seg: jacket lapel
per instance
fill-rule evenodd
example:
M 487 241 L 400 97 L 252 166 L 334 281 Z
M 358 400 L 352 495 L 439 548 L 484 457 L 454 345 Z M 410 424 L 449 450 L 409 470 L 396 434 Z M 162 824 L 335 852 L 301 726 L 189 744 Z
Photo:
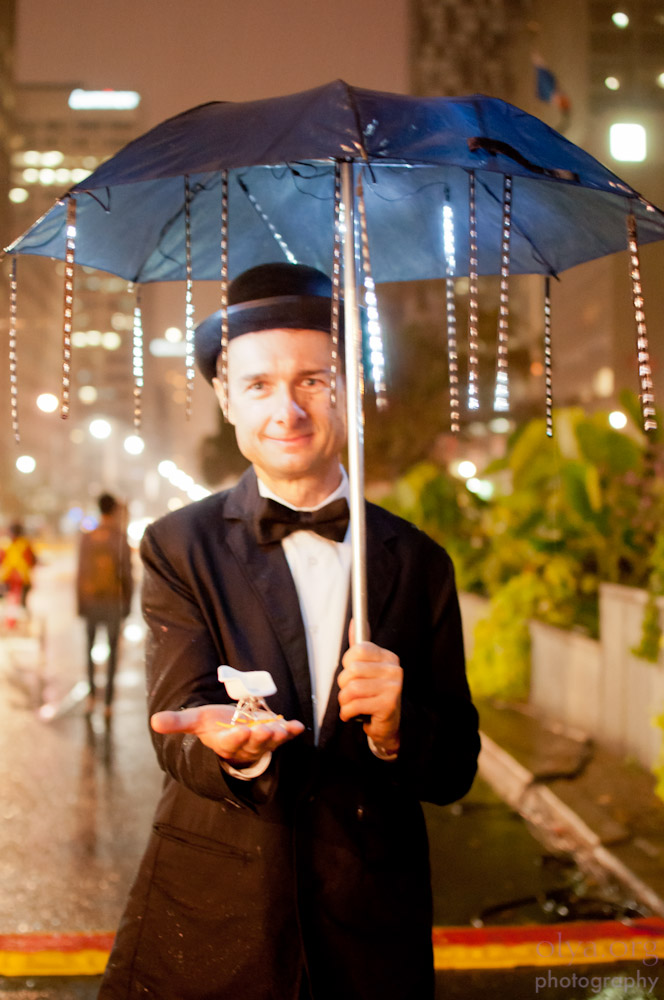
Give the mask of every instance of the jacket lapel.
M 255 473 L 250 468 L 229 495 L 223 516 L 229 521 L 226 539 L 256 596 L 262 604 L 266 617 L 273 628 L 295 688 L 300 706 L 300 717 L 309 731 L 313 732 L 313 711 L 311 685 L 305 634 L 296 589 L 281 545 L 277 543 L 261 546 L 256 541 L 253 525 L 258 499 Z

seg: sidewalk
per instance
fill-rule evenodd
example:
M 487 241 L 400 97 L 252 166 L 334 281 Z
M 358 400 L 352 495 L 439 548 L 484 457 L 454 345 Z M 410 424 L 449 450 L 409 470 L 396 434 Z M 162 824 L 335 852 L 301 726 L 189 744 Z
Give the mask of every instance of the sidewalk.
M 581 867 L 607 870 L 631 893 L 637 902 L 649 908 L 654 914 L 664 918 L 664 802 L 654 793 L 655 777 L 635 762 L 619 757 L 578 733 L 565 732 L 550 722 L 540 719 L 524 705 L 483 703 L 480 707 L 480 723 L 484 740 L 479 771 L 497 793 L 558 847 L 572 851 Z

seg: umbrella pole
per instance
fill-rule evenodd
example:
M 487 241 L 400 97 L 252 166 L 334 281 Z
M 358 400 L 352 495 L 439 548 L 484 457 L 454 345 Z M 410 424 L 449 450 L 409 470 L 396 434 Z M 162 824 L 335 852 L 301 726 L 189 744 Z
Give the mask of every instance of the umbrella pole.
M 351 575 L 352 613 L 354 622 L 356 643 L 369 640 L 366 569 L 366 525 L 364 495 L 364 434 L 363 391 L 361 374 L 362 344 L 357 295 L 355 259 L 353 169 L 353 162 L 341 162 L 341 198 L 345 228 L 343 246 L 346 400 L 347 420 L 352 564 Z

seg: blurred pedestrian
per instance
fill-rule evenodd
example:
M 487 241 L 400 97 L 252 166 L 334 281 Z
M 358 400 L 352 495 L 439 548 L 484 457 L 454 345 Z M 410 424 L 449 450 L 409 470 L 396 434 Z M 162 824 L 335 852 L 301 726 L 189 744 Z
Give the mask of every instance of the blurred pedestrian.
M 111 716 L 121 622 L 129 615 L 133 586 L 130 549 L 127 540 L 123 508 L 112 494 L 104 493 L 98 499 L 100 521 L 95 529 L 81 536 L 78 564 L 77 583 L 78 614 L 86 619 L 87 641 L 87 661 L 89 685 L 88 709 L 93 710 L 95 696 L 94 665 L 92 654 L 98 628 L 104 625 L 107 635 L 109 651 L 105 698 L 105 715 Z
M 10 541 L 0 554 L 0 579 L 4 591 L 25 609 L 27 596 L 32 586 L 32 570 L 37 561 L 36 555 L 21 523 L 16 521 L 9 527 L 9 535 Z

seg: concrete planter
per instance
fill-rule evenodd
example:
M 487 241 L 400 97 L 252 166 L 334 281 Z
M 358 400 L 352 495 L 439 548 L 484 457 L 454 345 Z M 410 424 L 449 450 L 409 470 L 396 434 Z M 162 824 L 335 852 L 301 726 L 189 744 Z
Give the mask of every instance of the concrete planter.
M 645 591 L 613 584 L 603 584 L 600 593 L 600 623 L 604 680 L 601 693 L 601 709 L 597 733 L 599 738 L 608 745 L 615 744 L 647 766 L 651 766 L 658 757 L 663 730 L 652 725 L 654 717 L 664 711 L 664 656 L 661 652 L 658 663 L 650 663 L 633 655 L 630 650 L 639 643 L 644 610 L 647 599 Z M 664 600 L 659 600 L 660 622 L 664 612 Z
M 653 725 L 654 717 L 664 711 L 664 651 L 655 665 L 632 655 L 631 649 L 638 644 L 647 595 L 644 591 L 607 583 L 600 590 L 600 640 L 594 640 L 577 633 L 560 629 L 538 622 L 531 622 L 531 684 L 529 700 L 533 707 L 548 719 L 578 729 L 618 753 L 633 757 L 645 767 L 651 768 L 659 756 L 662 743 L 662 729 Z M 489 602 L 474 595 L 461 594 L 461 607 L 467 653 L 472 651 L 475 623 L 487 614 Z M 664 598 L 660 603 L 660 614 L 664 617 Z
M 531 682 L 529 702 L 544 715 L 590 734 L 598 732 L 600 710 L 599 694 L 602 681 L 602 651 L 600 642 L 575 632 L 561 629 L 534 620 L 530 624 L 531 642 Z

